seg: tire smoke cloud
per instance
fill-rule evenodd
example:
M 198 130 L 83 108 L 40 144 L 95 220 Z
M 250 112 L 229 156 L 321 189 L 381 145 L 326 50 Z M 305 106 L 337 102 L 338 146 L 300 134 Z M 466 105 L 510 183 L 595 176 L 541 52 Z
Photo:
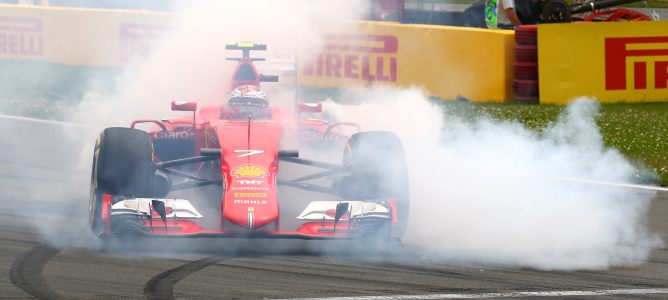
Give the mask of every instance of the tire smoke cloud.
M 68 121 L 96 126 L 95 134 L 107 126 L 127 126 L 131 121 L 139 118 L 169 116 L 175 114 L 168 109 L 170 101 L 196 101 L 201 105 L 226 105 L 230 79 L 236 63 L 225 58 L 239 56 L 239 51 L 225 51 L 225 44 L 246 41 L 268 44 L 268 52 L 253 52 L 254 56 L 263 57 L 275 55 L 292 55 L 298 51 L 318 51 L 321 46 L 323 32 L 345 20 L 355 19 L 365 11 L 364 1 L 286 1 L 250 0 L 246 1 L 198 1 L 179 9 L 165 35 L 148 58 L 140 63 L 126 67 L 123 75 L 116 79 L 116 93 L 109 95 L 89 93 L 72 113 Z M 256 62 L 261 73 L 268 62 Z M 290 87 L 277 90 L 284 93 Z
M 226 105 L 230 80 L 235 64 L 225 58 L 239 56 L 239 51 L 225 51 L 225 44 L 250 41 L 267 44 L 269 52 L 253 53 L 259 57 L 271 55 L 282 55 L 277 50 L 290 54 L 300 50 L 319 51 L 322 33 L 341 22 L 356 19 L 366 11 L 366 1 L 246 0 L 241 1 L 192 1 L 182 2 L 173 10 L 175 14 L 164 35 L 146 59 L 124 67 L 121 75 L 114 78 L 91 78 L 84 83 L 92 87 L 109 85 L 106 80 L 115 80 L 114 93 L 104 94 L 92 88 L 75 107 L 62 113 L 66 122 L 79 125 L 58 131 L 58 156 L 50 160 L 63 164 L 61 174 L 67 174 L 68 186 L 44 186 L 29 192 L 31 198 L 47 203 L 51 199 L 58 199 L 57 205 L 39 205 L 29 213 L 32 225 L 39 231 L 43 239 L 58 247 L 81 246 L 94 248 L 97 244 L 88 227 L 88 189 L 90 185 L 91 163 L 95 139 L 104 128 L 117 126 L 128 127 L 134 119 L 159 119 L 171 116 L 188 115 L 170 112 L 170 101 L 197 101 L 200 107 L 208 105 Z M 291 86 L 274 88 L 268 95 L 277 101 L 282 98 L 276 95 L 289 95 L 294 90 Z M 34 177 L 33 171 L 25 169 L 19 173 Z M 30 161 L 32 153 L 23 155 L 19 160 Z M 266 64 L 258 61 L 257 65 L 261 72 Z M 21 203 L 14 205 L 17 211 L 26 206 Z M 293 98 L 285 97 L 287 103 L 292 103 Z M 21 137 L 16 136 L 17 144 L 21 143 Z M 59 222 L 44 222 L 48 219 Z M 273 75 L 270 69 L 266 74 Z
M 549 176 L 558 176 L 632 183 L 634 172 L 628 161 L 617 150 L 605 148 L 594 120 L 597 108 L 593 101 L 581 100 L 568 107 L 560 119 L 541 135 L 533 133 L 516 123 L 492 121 L 483 117 L 469 120 L 430 103 L 419 90 L 372 89 L 350 95 L 360 103 L 353 106 L 327 102 L 324 110 L 339 119 L 359 122 L 365 130 L 389 130 L 398 134 L 406 148 L 411 189 L 411 217 L 405 242 L 446 261 L 507 265 L 543 269 L 599 269 L 613 266 L 641 263 L 661 242 L 646 226 L 646 213 L 653 194 L 643 191 L 554 180 Z M 353 19 L 366 11 L 360 1 L 297 1 L 253 0 L 249 1 L 207 1 L 179 10 L 169 32 L 149 58 L 140 64 L 128 67 L 123 76 L 117 78 L 116 93 L 109 95 L 89 93 L 66 120 L 86 126 L 67 129 L 69 138 L 58 141 L 66 149 L 81 149 L 80 153 L 64 150 L 50 160 L 77 165 L 76 171 L 68 169 L 70 183 L 66 186 L 44 188 L 34 193 L 33 198 L 62 200 L 56 204 L 32 210 L 31 215 L 46 240 L 63 247 L 90 243 L 87 221 L 87 199 L 92 153 L 95 137 L 106 126 L 128 126 L 133 119 L 170 117 L 169 102 L 173 100 L 196 100 L 201 105 L 224 104 L 233 63 L 225 61 L 225 57 L 236 55 L 224 50 L 224 44 L 239 41 L 255 41 L 265 43 L 272 49 L 294 49 L 315 51 L 320 47 L 322 34 L 333 21 Z M 59 227 L 41 217 L 55 214 L 73 222 L 67 223 L 58 217 Z M 80 156 L 78 164 L 71 162 Z
M 483 116 L 465 118 L 432 103 L 418 90 L 375 89 L 357 92 L 344 98 L 358 99 L 359 104 L 347 106 L 326 101 L 325 109 L 337 118 L 359 122 L 364 130 L 389 130 L 397 133 L 402 140 L 407 154 L 411 193 L 411 210 L 408 231 L 403 242 L 422 248 L 428 255 L 452 262 L 524 267 L 549 270 L 602 269 L 614 266 L 639 264 L 646 260 L 652 250 L 662 245 L 662 240 L 647 227 L 647 212 L 654 193 L 612 186 L 596 185 L 552 179 L 556 176 L 625 183 L 634 182 L 634 168 L 616 149 L 606 148 L 595 122 L 598 104 L 586 98 L 579 99 L 566 107 L 556 122 L 539 134 L 530 131 L 518 123 L 494 121 Z

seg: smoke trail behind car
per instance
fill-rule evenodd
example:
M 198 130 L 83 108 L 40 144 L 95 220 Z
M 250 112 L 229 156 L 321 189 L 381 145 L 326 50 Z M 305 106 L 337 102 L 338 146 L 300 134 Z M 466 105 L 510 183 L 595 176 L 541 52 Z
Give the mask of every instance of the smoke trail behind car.
M 580 269 L 600 269 L 619 265 L 638 264 L 647 259 L 651 251 L 663 242 L 647 228 L 647 211 L 654 193 L 612 186 L 595 185 L 550 179 L 551 175 L 616 182 L 633 182 L 634 168 L 617 150 L 605 147 L 595 121 L 598 105 L 591 100 L 581 99 L 566 107 L 559 119 L 541 134 L 531 132 L 518 123 L 494 121 L 483 116 L 465 118 L 429 102 L 419 90 L 376 89 L 356 93 L 345 98 L 360 99 L 361 104 L 348 106 L 329 102 L 324 108 L 336 117 L 359 122 L 364 130 L 391 130 L 400 136 L 406 149 L 410 177 L 411 209 L 408 232 L 404 240 L 443 260 L 451 261 L 563 270 Z

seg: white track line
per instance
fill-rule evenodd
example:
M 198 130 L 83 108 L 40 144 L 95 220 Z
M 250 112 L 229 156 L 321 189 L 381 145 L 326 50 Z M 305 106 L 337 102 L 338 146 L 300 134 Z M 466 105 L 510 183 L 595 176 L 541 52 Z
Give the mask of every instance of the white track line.
M 23 121 L 39 123 L 65 126 L 76 127 L 86 127 L 86 126 L 79 124 L 67 122 L 50 120 L 33 118 L 16 116 L 4 115 L 0 114 L 0 118 L 8 119 L 13 120 Z
M 603 290 L 581 291 L 553 291 L 531 292 L 504 292 L 490 293 L 468 294 L 436 294 L 414 295 L 396 295 L 374 296 L 344 297 L 303 298 L 292 298 L 298 300 L 421 300 L 444 299 L 477 299 L 500 298 L 546 297 L 564 297 L 587 296 L 602 296 L 627 295 L 668 294 L 668 288 L 658 288 L 654 289 L 621 289 Z
M 627 188 L 631 188 L 651 190 L 658 191 L 668 191 L 668 188 L 646 185 L 620 183 L 603 181 L 583 179 L 566 177 L 552 176 L 545 177 L 549 179 L 568 181 L 580 182 L 585 183 L 603 185 L 615 186 Z

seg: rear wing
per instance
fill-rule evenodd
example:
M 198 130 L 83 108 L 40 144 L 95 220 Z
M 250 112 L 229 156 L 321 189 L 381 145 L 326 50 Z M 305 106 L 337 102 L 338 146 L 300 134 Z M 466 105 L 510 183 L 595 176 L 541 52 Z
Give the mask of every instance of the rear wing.
M 278 76 L 258 74 L 252 62 L 257 61 L 264 61 L 264 58 L 250 58 L 250 50 L 266 51 L 267 47 L 266 44 L 261 44 L 249 42 L 237 42 L 239 43 L 226 44 L 225 49 L 228 50 L 238 50 L 242 51 L 242 57 L 228 57 L 227 60 L 239 61 L 240 62 L 234 76 L 234 80 L 239 84 L 256 84 L 260 82 L 278 82 Z
M 264 61 L 264 58 L 250 58 L 250 50 L 262 51 L 266 51 L 267 47 L 266 44 L 261 44 L 249 42 L 238 42 L 240 43 L 226 44 L 225 49 L 228 50 L 242 50 L 242 57 L 240 58 L 235 57 L 225 58 L 228 60 L 240 61 L 243 60 L 260 61 Z

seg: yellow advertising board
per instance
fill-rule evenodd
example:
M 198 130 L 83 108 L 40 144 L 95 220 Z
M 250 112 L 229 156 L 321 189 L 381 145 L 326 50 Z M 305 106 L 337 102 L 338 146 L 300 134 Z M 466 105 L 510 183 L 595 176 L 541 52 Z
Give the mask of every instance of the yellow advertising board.
M 538 26 L 538 46 L 540 102 L 550 104 L 566 104 L 575 97 L 582 96 L 595 97 L 602 103 L 625 102 L 647 102 L 668 101 L 668 21 L 639 21 L 637 22 L 609 22 L 561 24 L 543 24 Z
M 420 86 L 431 96 L 447 99 L 462 97 L 476 101 L 506 102 L 512 100 L 512 63 L 514 59 L 514 33 L 509 31 L 426 25 L 412 25 L 387 22 L 351 22 L 339 27 L 339 31 L 326 35 L 324 39 L 324 51 L 320 53 L 300 53 L 300 84 L 312 87 L 349 87 L 384 84 L 402 87 Z M 40 6 L 0 5 L 0 60 L 33 60 L 67 65 L 104 66 L 118 66 L 145 59 L 166 32 L 173 15 L 164 13 L 117 10 L 63 8 Z
M 171 19 L 171 15 L 163 13 L 148 13 L 132 11 L 91 9 L 61 8 L 42 6 L 27 6 L 0 4 L 0 59 L 13 60 L 31 60 L 70 65 L 113 66 L 129 63 L 136 60 L 145 58 L 155 45 Z
M 336 87 L 349 87 L 385 84 L 403 87 L 418 86 L 424 88 L 429 95 L 445 99 L 454 99 L 460 96 L 476 101 L 507 102 L 512 98 L 512 61 L 514 61 L 514 31 L 480 29 L 457 27 L 404 24 L 384 22 L 357 22 L 325 36 L 323 52 L 300 56 L 300 83 L 306 86 L 323 88 Z

